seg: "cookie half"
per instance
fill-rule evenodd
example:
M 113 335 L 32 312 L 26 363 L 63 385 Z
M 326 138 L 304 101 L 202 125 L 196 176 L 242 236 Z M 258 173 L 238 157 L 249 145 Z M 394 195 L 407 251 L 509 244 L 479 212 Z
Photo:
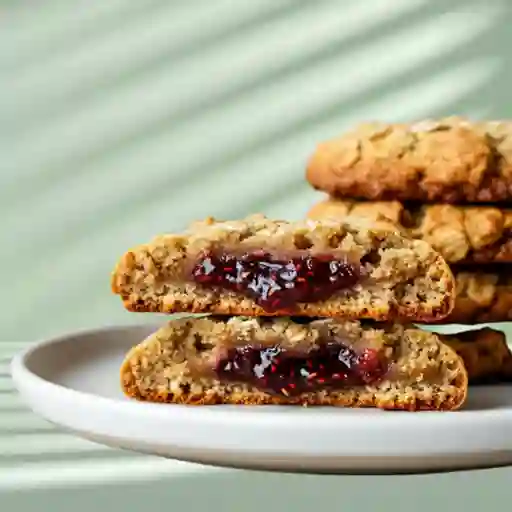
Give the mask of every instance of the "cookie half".
M 453 410 L 459 408 L 466 399 L 468 379 L 463 362 L 453 349 L 440 342 L 437 335 L 411 327 L 395 324 L 365 324 L 360 322 L 329 319 L 307 321 L 303 319 L 234 317 L 229 318 L 199 317 L 171 321 L 129 352 L 121 368 L 121 382 L 124 393 L 130 397 L 144 401 L 202 405 L 225 404 L 255 405 L 260 404 L 321 405 L 347 407 L 373 407 L 404 410 Z
M 121 296 L 126 308 L 132 311 L 175 313 L 180 312 L 262 316 L 291 315 L 321 317 L 366 318 L 385 320 L 437 321 L 447 316 L 453 308 L 455 293 L 453 275 L 441 255 L 425 242 L 411 239 L 386 222 L 381 223 L 362 218 L 345 218 L 340 221 L 332 220 L 287 222 L 270 220 L 260 214 L 242 220 L 232 221 L 207 220 L 193 224 L 186 233 L 160 236 L 151 242 L 128 251 L 120 260 L 112 275 L 112 290 Z
M 512 122 L 504 121 L 472 122 L 465 118 L 451 117 L 442 119 L 399 124 L 375 123 L 365 123 L 339 137 L 319 144 L 308 164 L 306 174 L 307 179 L 313 187 L 339 197 L 375 200 L 389 200 L 393 199 L 450 203 L 512 202 Z

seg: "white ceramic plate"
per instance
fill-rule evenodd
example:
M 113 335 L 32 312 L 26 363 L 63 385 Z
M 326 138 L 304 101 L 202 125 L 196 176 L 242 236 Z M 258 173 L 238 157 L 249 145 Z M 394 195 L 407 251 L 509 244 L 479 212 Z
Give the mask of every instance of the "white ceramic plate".
M 21 395 L 33 410 L 50 421 L 81 436 L 107 445 L 189 461 L 225 466 L 287 471 L 344 473 L 396 473 L 438 471 L 488 467 L 512 464 L 512 386 L 473 387 L 465 409 L 457 412 L 388 412 L 370 409 L 361 410 L 272 406 L 217 406 L 205 407 L 141 403 L 124 398 L 119 387 L 119 367 L 127 350 L 154 330 L 155 326 L 132 327 L 115 327 L 77 333 L 33 345 L 12 361 L 12 376 Z

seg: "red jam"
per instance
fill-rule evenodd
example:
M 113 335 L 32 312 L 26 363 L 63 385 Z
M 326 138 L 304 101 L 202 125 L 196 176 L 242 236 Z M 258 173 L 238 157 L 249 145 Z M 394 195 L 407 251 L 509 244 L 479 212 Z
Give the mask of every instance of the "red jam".
M 271 312 L 292 310 L 297 303 L 310 303 L 327 299 L 334 293 L 340 290 L 351 288 L 359 282 L 361 275 L 361 267 L 346 260 L 334 259 L 332 255 L 310 254 L 305 253 L 289 258 L 284 258 L 261 250 L 238 255 L 220 252 L 205 252 L 197 261 L 192 271 L 192 278 L 196 283 L 209 287 L 217 287 L 242 293 L 252 299 L 265 310 Z
M 376 350 L 366 349 L 359 353 L 341 342 L 333 341 L 318 346 L 306 353 L 289 351 L 276 346 L 262 348 L 249 345 L 243 347 L 230 349 L 217 363 L 216 368 L 217 377 L 221 380 L 248 384 L 270 393 L 288 396 L 325 389 L 341 388 L 349 386 L 361 386 L 373 383 L 382 378 L 387 370 L 387 366 Z

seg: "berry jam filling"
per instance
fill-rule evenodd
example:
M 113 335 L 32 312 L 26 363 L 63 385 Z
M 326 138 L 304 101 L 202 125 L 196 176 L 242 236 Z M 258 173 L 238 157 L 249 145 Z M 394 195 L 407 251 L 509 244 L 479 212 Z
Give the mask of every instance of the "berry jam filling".
M 192 278 L 198 284 L 209 287 L 217 287 L 242 293 L 252 299 L 266 311 L 291 310 L 298 303 L 314 302 L 327 299 L 338 290 L 351 288 L 359 282 L 361 275 L 361 266 L 344 259 L 334 259 L 332 255 L 299 253 L 289 258 L 283 258 L 261 250 L 239 254 L 219 252 L 209 252 L 201 255 L 192 270 Z
M 334 341 L 322 344 L 306 353 L 290 351 L 276 346 L 262 348 L 249 345 L 242 347 L 229 349 L 225 355 L 219 359 L 215 368 L 217 376 L 221 380 L 248 384 L 270 393 L 288 396 L 323 389 L 341 388 L 349 386 L 361 386 L 374 383 L 383 377 L 388 369 L 388 365 L 375 349 L 366 349 L 358 353 L 343 343 Z

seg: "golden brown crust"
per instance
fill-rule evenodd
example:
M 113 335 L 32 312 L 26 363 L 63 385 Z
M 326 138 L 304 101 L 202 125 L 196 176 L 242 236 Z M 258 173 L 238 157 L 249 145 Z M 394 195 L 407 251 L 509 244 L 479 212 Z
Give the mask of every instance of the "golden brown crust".
M 249 393 L 245 393 L 226 395 L 217 392 L 208 394 L 201 393 L 182 395 L 178 396 L 169 392 L 151 392 L 141 395 L 140 391 L 137 386 L 128 380 L 123 382 L 125 394 L 129 397 L 141 401 L 159 403 L 169 403 L 191 405 L 248 405 L 252 406 L 263 405 L 289 405 L 312 406 L 327 406 L 357 408 L 378 408 L 386 410 L 421 411 L 451 411 L 459 409 L 465 401 L 465 395 L 461 393 L 447 398 L 441 401 L 434 396 L 430 399 L 423 399 L 405 395 L 389 401 L 377 400 L 375 396 L 365 395 L 350 395 L 334 398 L 330 396 L 316 396 L 297 398 L 290 397 L 286 399 L 278 396 L 254 396 Z
M 308 164 L 306 174 L 307 179 L 313 187 L 339 197 L 375 200 L 414 200 L 430 202 L 459 203 L 512 202 L 512 123 L 506 121 L 472 122 L 465 118 L 451 117 L 442 119 L 403 124 L 366 123 L 337 138 L 319 144 Z
M 443 204 L 409 207 L 397 201 L 366 202 L 328 198 L 313 206 L 307 214 L 308 218 L 316 219 L 329 218 L 340 219 L 348 215 L 357 215 L 371 219 L 385 217 L 411 237 L 426 241 L 443 256 L 448 263 L 495 263 L 512 262 L 512 210 L 492 207 L 456 206 Z
M 455 350 L 463 360 L 467 371 L 470 384 L 483 383 L 508 382 L 512 380 L 512 353 L 506 341 L 506 337 L 503 332 L 494 330 L 489 328 L 484 328 L 478 330 L 465 332 L 451 335 L 438 335 L 442 342 L 445 343 Z
M 404 319 L 427 322 L 440 320 L 450 313 L 454 302 L 454 283 L 452 274 L 443 258 L 426 243 L 403 236 L 387 221 L 372 221 L 346 218 L 341 221 L 318 221 L 308 220 L 296 222 L 272 221 L 260 215 L 237 221 L 222 222 L 211 219 L 193 225 L 189 231 L 181 235 L 167 235 L 156 238 L 153 242 L 135 248 L 123 255 L 112 276 L 112 290 L 121 296 L 125 307 L 131 311 L 175 313 L 175 312 L 250 315 L 263 315 L 342 316 L 348 318 L 371 318 L 379 320 Z M 238 249 L 257 247 L 272 250 L 304 249 L 305 244 L 312 252 L 338 250 L 351 254 L 359 260 L 369 255 L 377 256 L 374 262 L 365 262 L 365 271 L 368 277 L 349 291 L 340 292 L 323 301 L 312 303 L 299 303 L 293 310 L 269 312 L 262 309 L 255 301 L 236 292 L 204 288 L 183 278 L 187 265 L 202 251 L 219 246 L 234 247 Z
M 296 343 L 301 343 L 295 339 L 312 335 L 313 325 L 295 324 L 291 319 L 283 318 L 272 320 L 234 318 L 225 321 L 208 317 L 199 319 L 181 319 L 168 324 L 130 351 L 122 365 L 120 375 L 123 392 L 128 396 L 143 401 L 199 405 L 231 404 L 259 405 L 264 404 L 327 405 L 343 407 L 377 407 L 385 409 L 410 410 L 453 410 L 461 407 L 466 398 L 468 379 L 462 360 L 451 348 L 441 343 L 436 335 L 410 327 L 397 325 L 372 327 L 356 322 L 344 322 L 331 319 L 318 321 L 346 331 L 348 336 L 360 337 L 367 343 L 383 344 L 389 346 L 404 344 L 411 349 L 411 356 L 397 355 L 396 365 L 403 381 L 385 381 L 375 386 L 304 393 L 297 396 L 272 395 L 244 384 L 223 384 L 216 380 L 192 378 L 187 365 L 196 355 L 193 348 L 198 336 L 201 342 L 219 343 L 218 339 L 226 336 L 226 332 L 245 337 L 244 324 L 250 324 L 251 336 L 256 332 L 264 339 L 272 329 Z

